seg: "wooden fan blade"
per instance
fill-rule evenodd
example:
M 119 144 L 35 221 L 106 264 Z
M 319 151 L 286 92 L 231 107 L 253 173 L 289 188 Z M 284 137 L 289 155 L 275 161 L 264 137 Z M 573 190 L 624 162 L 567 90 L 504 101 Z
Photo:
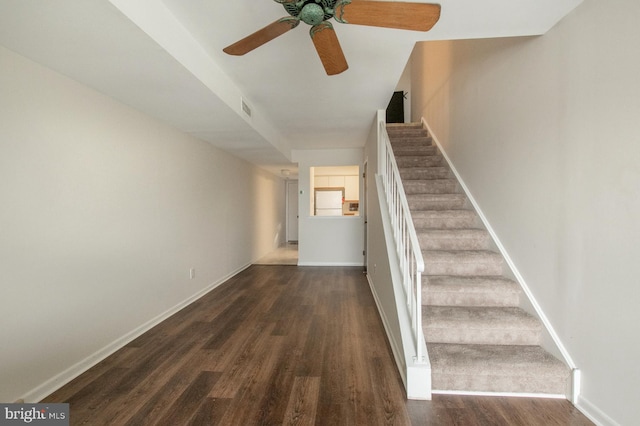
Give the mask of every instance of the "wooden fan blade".
M 312 27 L 310 33 L 314 45 L 324 67 L 327 75 L 336 75 L 348 69 L 348 65 L 333 27 L 329 22 L 325 21 Z
M 441 8 L 439 4 L 359 0 L 339 0 L 335 6 L 335 18 L 338 22 L 351 24 L 380 27 L 420 31 L 429 31 L 439 19 Z
M 243 55 L 261 46 L 294 28 L 297 27 L 300 22 L 299 18 L 291 17 L 285 17 L 274 22 L 250 35 L 223 49 L 224 52 L 231 55 Z

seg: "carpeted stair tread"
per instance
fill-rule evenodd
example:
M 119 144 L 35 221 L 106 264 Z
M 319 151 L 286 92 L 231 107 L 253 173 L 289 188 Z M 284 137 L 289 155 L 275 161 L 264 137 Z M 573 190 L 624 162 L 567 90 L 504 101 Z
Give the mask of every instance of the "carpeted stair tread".
M 501 255 L 492 251 L 484 250 L 423 250 L 422 252 L 425 265 L 425 274 L 430 275 L 491 276 L 503 274 L 503 259 Z
M 423 278 L 422 293 L 423 305 L 458 306 L 518 306 L 521 292 L 519 285 L 514 281 L 504 277 L 496 276 L 479 277 L 475 276 L 468 277 L 456 276 L 431 276 Z
M 431 156 L 440 155 L 437 146 L 427 144 L 425 140 L 425 143 L 410 145 L 406 145 L 400 144 L 392 145 L 393 152 L 397 160 L 400 156 Z
M 486 230 L 480 229 L 444 229 L 418 228 L 416 230 L 421 249 L 426 250 L 482 250 L 489 249 L 491 241 L 490 236 Z
M 453 176 L 449 168 L 444 166 L 440 166 L 436 167 L 421 167 L 399 168 L 399 172 L 402 180 L 411 180 L 434 179 L 445 179 L 450 178 Z
M 539 346 L 492 345 L 465 345 L 432 343 L 428 347 L 432 370 L 432 388 L 436 391 L 454 391 L 499 392 L 557 394 L 565 394 L 570 378 L 570 369 Z
M 440 155 L 424 156 L 410 156 L 402 156 L 396 157 L 396 162 L 399 168 L 414 168 L 418 167 L 422 168 L 427 167 L 435 167 L 442 166 L 444 162 L 444 158 Z
M 421 132 L 405 132 L 394 137 L 391 143 L 392 147 L 394 150 L 398 147 L 423 146 L 432 146 L 432 139 Z
M 431 210 L 411 211 L 412 218 L 414 223 L 414 227 L 419 228 L 481 228 L 481 223 L 475 211 L 466 209 L 456 209 L 454 210 Z
M 542 327 L 538 320 L 518 307 L 462 307 L 440 306 L 425 306 L 422 311 L 424 332 L 426 341 L 436 343 L 478 344 L 501 345 L 539 345 Z
M 388 123 L 387 126 L 387 130 L 390 131 L 400 131 L 408 129 L 416 129 L 425 130 L 420 122 L 415 122 L 411 123 Z
M 392 123 L 387 123 L 386 126 L 387 129 L 394 129 L 408 127 L 423 128 L 422 123 L 422 122 L 417 121 L 419 122 L 412 122 Z
M 432 179 L 428 180 L 406 180 L 403 185 L 406 195 L 415 194 L 448 194 L 457 193 L 461 190 L 456 179 Z
M 432 144 L 432 139 L 424 129 L 405 129 L 403 130 L 399 130 L 388 132 L 392 146 L 400 144 L 405 143 L 405 141 L 410 139 L 415 140 L 421 140 L 421 144 L 422 143 Z
M 408 123 L 389 123 L 385 126 L 389 132 L 392 131 L 400 131 L 406 129 L 418 129 L 425 130 L 421 122 L 412 122 Z
M 418 210 L 445 210 L 464 209 L 468 207 L 467 197 L 463 194 L 407 194 L 407 201 L 411 211 Z
M 426 139 L 430 139 L 428 131 L 420 126 L 396 126 L 392 127 L 388 127 L 387 132 L 392 142 L 396 141 L 403 138 L 410 137 L 416 138 L 417 137 L 422 137 Z

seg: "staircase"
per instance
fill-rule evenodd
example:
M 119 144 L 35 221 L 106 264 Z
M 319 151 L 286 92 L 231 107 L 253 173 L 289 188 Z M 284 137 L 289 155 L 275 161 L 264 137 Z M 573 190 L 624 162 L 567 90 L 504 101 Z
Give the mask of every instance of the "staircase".
M 387 129 L 405 191 L 425 262 L 425 269 L 422 290 L 423 307 L 422 312 L 424 333 L 432 369 L 432 391 L 545 394 L 568 395 L 571 371 L 564 364 L 540 347 L 543 327 L 540 321 L 520 308 L 521 289 L 517 283 L 503 276 L 504 260 L 501 254 L 491 249 L 492 240 L 438 149 L 433 143 L 426 130 L 419 124 L 388 124 Z

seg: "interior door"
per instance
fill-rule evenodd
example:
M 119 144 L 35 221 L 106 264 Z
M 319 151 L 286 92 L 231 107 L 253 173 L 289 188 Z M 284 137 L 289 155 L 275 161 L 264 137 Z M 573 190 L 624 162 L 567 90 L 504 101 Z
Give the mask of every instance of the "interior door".
M 286 238 L 287 242 L 298 242 L 298 180 L 288 180 L 286 186 L 287 190 L 286 195 Z

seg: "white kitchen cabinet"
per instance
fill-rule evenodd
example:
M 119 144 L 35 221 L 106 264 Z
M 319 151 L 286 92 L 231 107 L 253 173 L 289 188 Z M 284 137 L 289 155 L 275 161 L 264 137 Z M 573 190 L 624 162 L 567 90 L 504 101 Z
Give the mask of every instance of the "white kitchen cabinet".
M 314 180 L 314 186 L 317 187 L 323 188 L 330 187 L 329 180 L 329 176 L 316 176 Z
M 345 176 L 328 176 L 328 186 L 333 188 L 334 187 L 341 188 L 345 187 Z
M 345 194 L 345 200 L 359 200 L 359 179 L 358 175 L 344 176 L 328 175 L 330 176 L 316 176 L 314 182 L 314 187 L 319 188 L 344 188 Z
M 345 200 L 359 200 L 359 176 L 344 176 Z

